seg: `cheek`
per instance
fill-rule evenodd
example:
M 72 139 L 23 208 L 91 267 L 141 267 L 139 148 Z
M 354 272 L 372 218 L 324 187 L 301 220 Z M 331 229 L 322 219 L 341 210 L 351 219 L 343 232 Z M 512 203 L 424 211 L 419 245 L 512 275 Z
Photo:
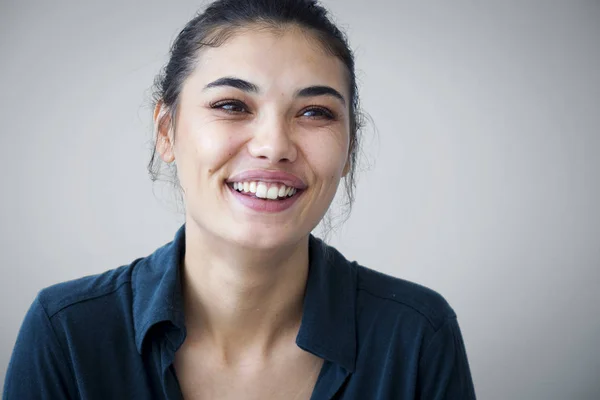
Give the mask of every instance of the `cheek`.
M 228 162 L 236 150 L 235 136 L 227 130 L 217 128 L 216 124 L 208 124 L 187 120 L 179 124 L 177 129 L 175 141 L 175 159 L 179 182 L 184 192 L 193 199 L 211 192 L 202 188 L 214 185 L 214 177 L 219 175 L 221 167 Z M 188 197 L 187 201 L 191 201 Z
M 212 124 L 201 121 L 195 123 L 188 123 L 180 128 L 182 140 L 177 143 L 179 146 L 180 156 L 183 160 L 187 168 L 193 168 L 197 174 L 203 176 L 210 175 L 216 172 L 234 156 L 242 145 L 241 135 L 236 135 L 232 125 L 222 124 Z
M 322 179 L 328 180 L 333 179 L 339 179 L 343 171 L 346 161 L 348 149 L 348 142 L 340 135 L 329 135 L 326 134 L 314 137 L 304 142 L 304 152 L 308 163 L 317 175 Z

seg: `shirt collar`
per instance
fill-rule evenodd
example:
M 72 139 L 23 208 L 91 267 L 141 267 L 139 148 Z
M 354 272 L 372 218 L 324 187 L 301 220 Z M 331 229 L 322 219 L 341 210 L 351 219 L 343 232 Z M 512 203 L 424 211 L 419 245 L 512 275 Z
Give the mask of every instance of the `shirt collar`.
M 297 346 L 320 357 L 340 365 L 348 372 L 354 372 L 356 357 L 356 268 L 350 263 L 336 250 L 310 234 L 309 243 L 309 271 L 305 295 L 302 322 L 296 340 Z M 161 247 L 147 257 L 135 261 L 132 278 L 134 330 L 137 349 L 141 353 L 147 335 L 152 327 L 162 322 L 169 322 L 185 334 L 185 327 L 179 268 L 185 252 L 185 223 L 176 233 L 173 241 Z
M 298 346 L 327 360 L 337 363 L 349 372 L 354 372 L 356 357 L 356 296 L 357 286 L 356 267 L 345 259 L 335 248 L 326 245 L 322 240 L 310 235 L 309 244 L 309 272 L 304 302 L 303 316 L 296 342 Z
M 152 327 L 163 322 L 169 322 L 181 330 L 185 331 L 182 294 L 179 269 L 185 253 L 185 224 L 178 229 L 175 235 L 174 240 L 159 248 L 147 257 L 134 261 L 132 277 L 133 315 L 136 346 L 141 355 L 145 338 Z

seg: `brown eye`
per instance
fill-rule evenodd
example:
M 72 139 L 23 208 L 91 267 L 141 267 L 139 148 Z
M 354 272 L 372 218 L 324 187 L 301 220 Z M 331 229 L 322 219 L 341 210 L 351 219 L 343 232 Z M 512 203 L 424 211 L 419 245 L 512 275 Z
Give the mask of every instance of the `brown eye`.
M 245 113 L 247 110 L 245 104 L 239 101 L 229 100 L 224 100 L 211 104 L 210 107 L 214 109 L 220 109 L 228 113 L 233 114 Z
M 311 107 L 304 110 L 303 109 L 302 115 L 311 119 L 334 119 L 334 114 L 329 110 L 325 108 L 321 107 Z

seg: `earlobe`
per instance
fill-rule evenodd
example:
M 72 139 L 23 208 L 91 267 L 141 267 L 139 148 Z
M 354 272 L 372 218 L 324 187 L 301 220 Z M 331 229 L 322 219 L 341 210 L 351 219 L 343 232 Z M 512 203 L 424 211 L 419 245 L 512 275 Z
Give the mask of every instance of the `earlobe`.
M 157 151 L 160 155 L 162 160 L 166 163 L 170 163 L 174 161 L 175 157 L 173 152 L 172 139 L 170 135 L 170 117 L 162 100 L 156 104 L 153 116 L 156 135 L 155 134 L 156 141 L 155 145 Z
M 174 161 L 174 156 L 172 148 L 170 142 L 167 137 L 162 136 L 158 136 L 156 146 L 157 151 L 160 155 L 162 160 L 166 163 L 170 163 Z

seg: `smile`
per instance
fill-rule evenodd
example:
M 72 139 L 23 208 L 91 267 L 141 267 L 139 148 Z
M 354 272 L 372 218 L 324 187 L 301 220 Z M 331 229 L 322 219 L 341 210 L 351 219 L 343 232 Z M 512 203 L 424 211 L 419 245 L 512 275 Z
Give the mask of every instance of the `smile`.
M 294 196 L 297 192 L 296 188 L 279 183 L 256 181 L 246 181 L 244 182 L 235 182 L 231 184 L 231 187 L 238 192 L 253 197 L 271 200 L 279 200 Z
M 304 189 L 288 186 L 280 182 L 250 181 L 245 181 L 241 182 L 233 182 L 225 183 L 236 202 L 244 207 L 259 213 L 278 213 L 290 209 L 298 200 L 305 191 Z

